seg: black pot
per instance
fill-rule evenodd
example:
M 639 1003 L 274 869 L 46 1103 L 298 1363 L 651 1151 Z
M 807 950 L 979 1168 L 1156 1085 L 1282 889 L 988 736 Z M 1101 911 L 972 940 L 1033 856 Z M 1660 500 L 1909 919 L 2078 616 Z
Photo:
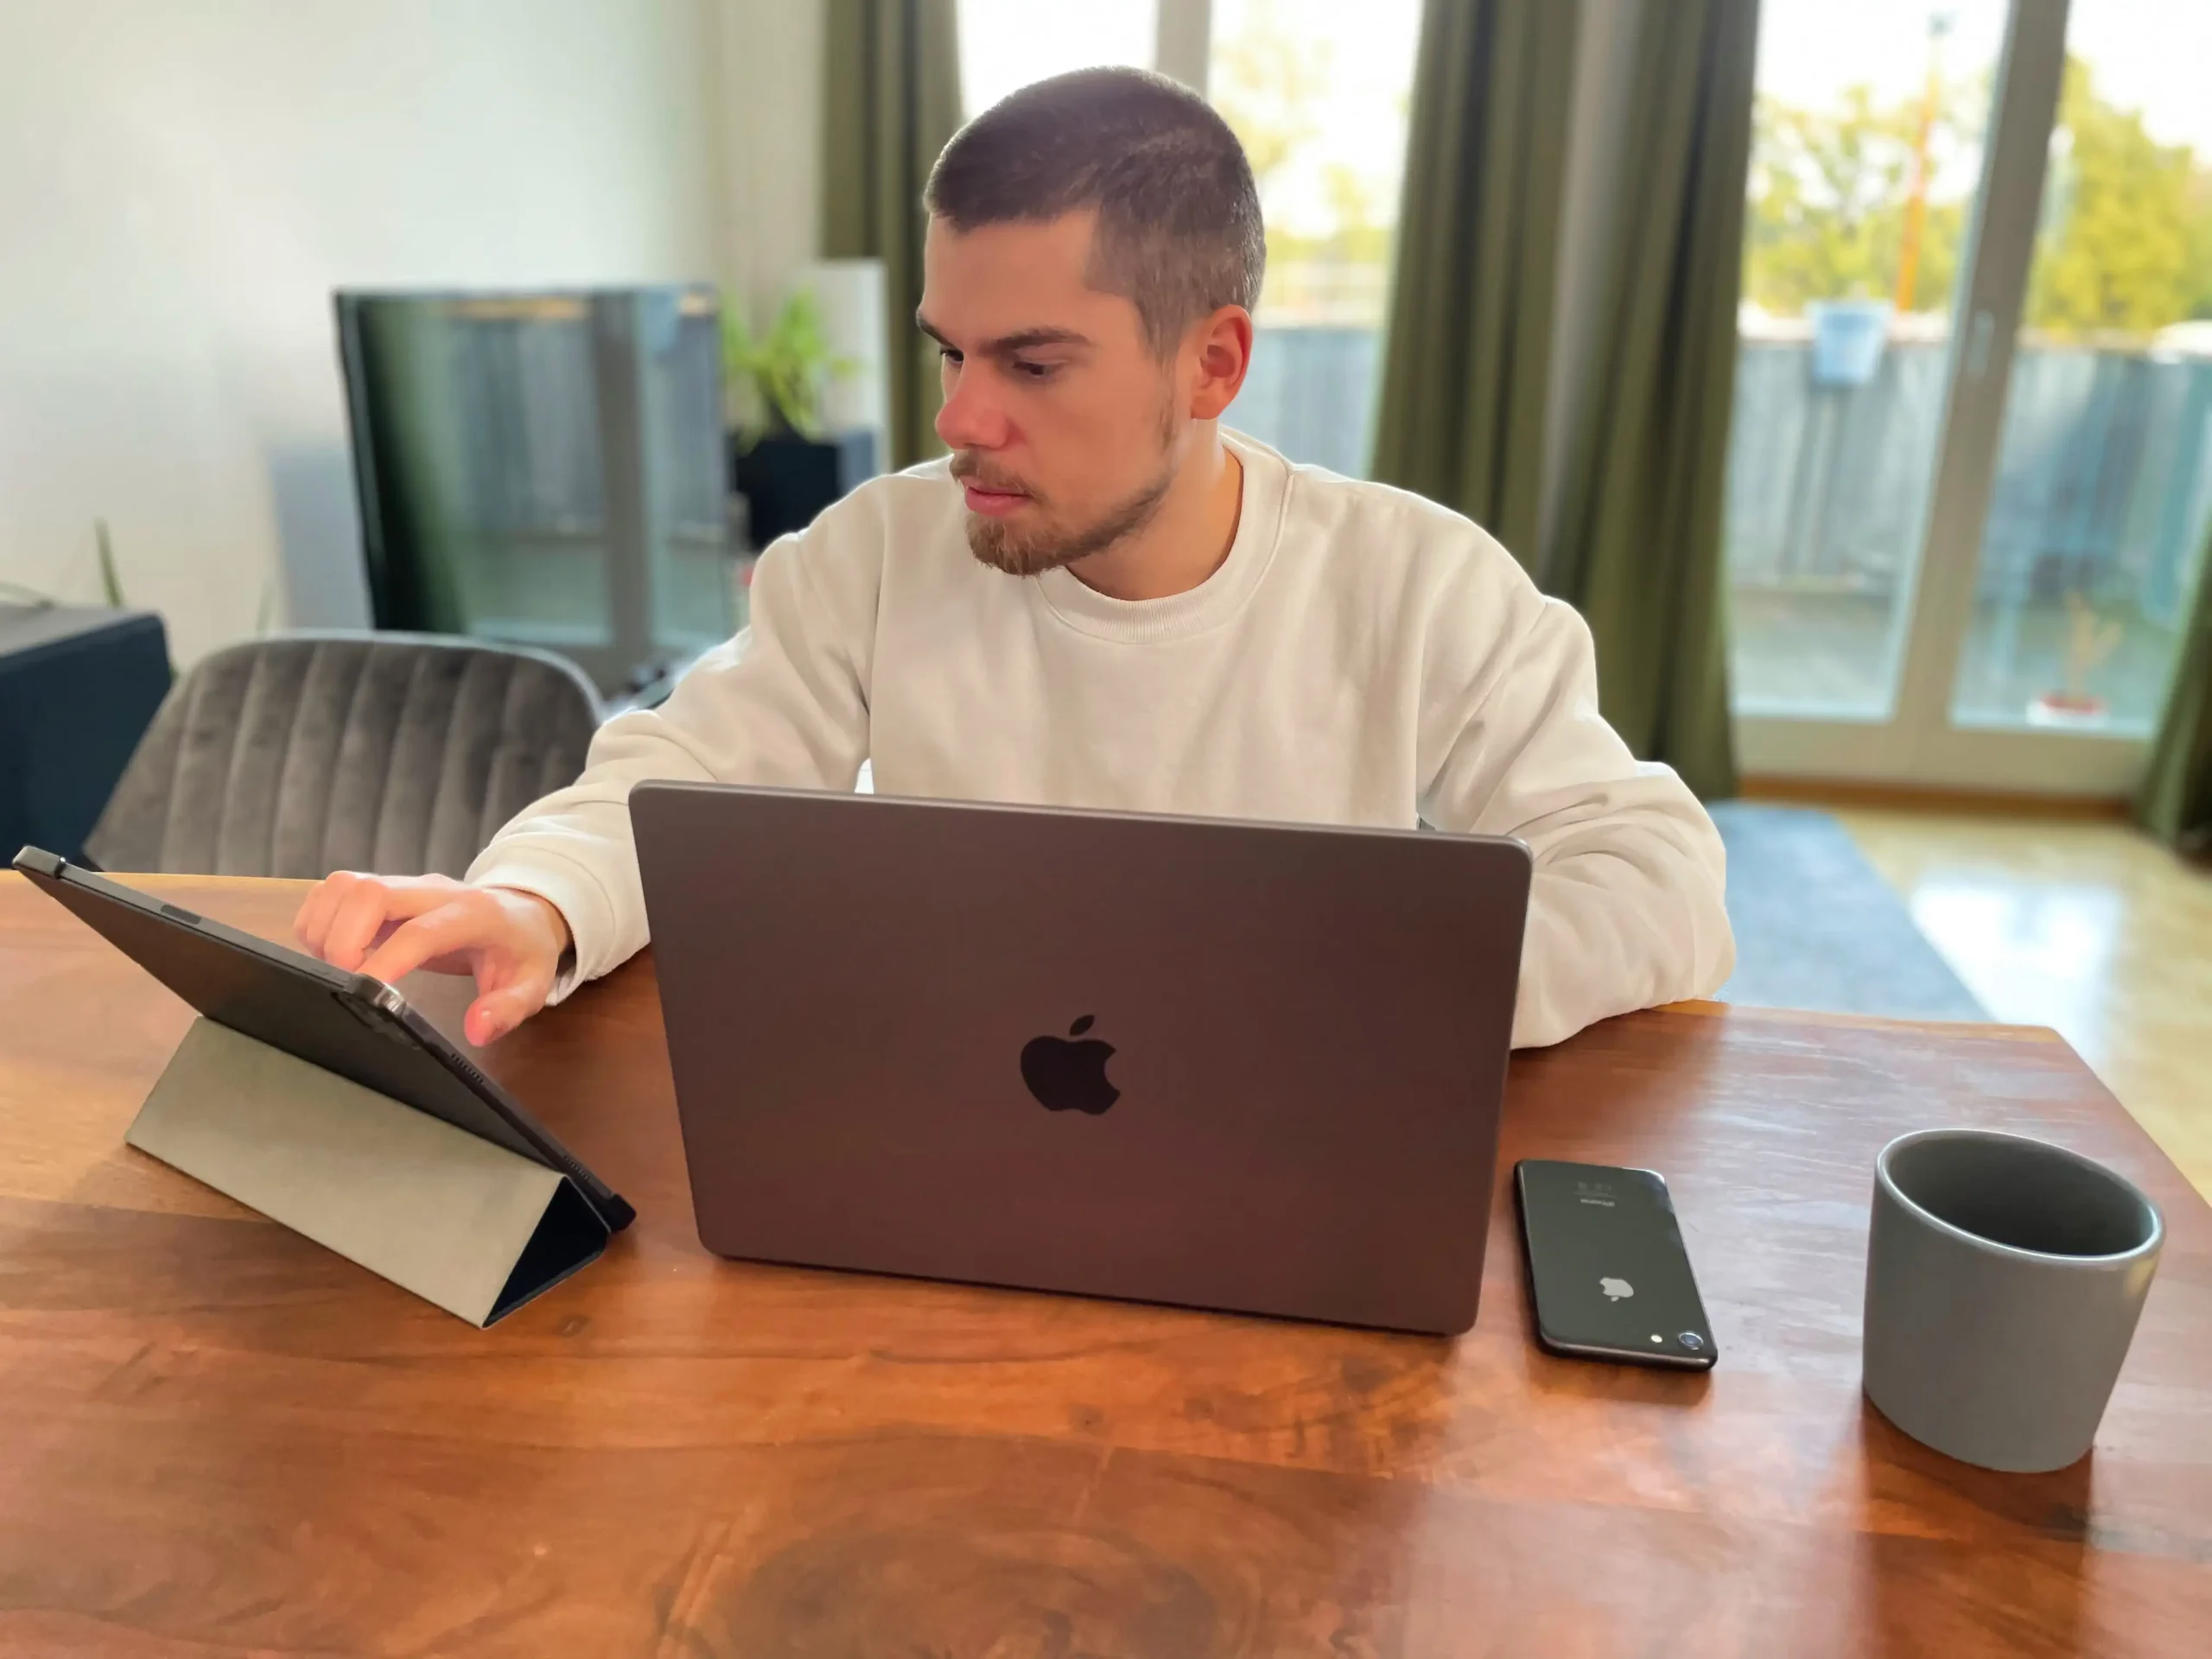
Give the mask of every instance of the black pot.
M 785 430 L 763 435 L 746 447 L 742 439 L 732 439 L 732 486 L 747 502 L 749 539 L 754 548 L 764 548 L 779 536 L 805 529 L 821 511 L 877 472 L 876 435 L 869 429 L 854 429 L 812 440 Z

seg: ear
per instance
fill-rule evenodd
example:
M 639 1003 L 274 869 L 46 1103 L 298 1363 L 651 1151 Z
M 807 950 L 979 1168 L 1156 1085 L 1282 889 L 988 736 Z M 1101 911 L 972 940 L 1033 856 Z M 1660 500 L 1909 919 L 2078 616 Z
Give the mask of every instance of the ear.
M 1194 326 L 1186 341 L 1185 351 L 1194 365 L 1189 405 L 1189 415 L 1197 421 L 1218 419 L 1236 396 L 1248 372 L 1255 331 L 1249 312 L 1235 305 L 1221 308 Z

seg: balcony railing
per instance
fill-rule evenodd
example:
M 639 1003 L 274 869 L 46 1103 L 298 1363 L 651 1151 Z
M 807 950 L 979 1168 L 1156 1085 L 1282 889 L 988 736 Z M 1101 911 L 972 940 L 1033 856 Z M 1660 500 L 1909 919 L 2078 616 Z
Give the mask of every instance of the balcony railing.
M 1224 422 L 1275 447 L 1294 461 L 1317 465 L 1353 478 L 1365 475 L 1378 371 L 1379 331 L 1370 324 L 1262 322 L 1259 324 L 1248 378 Z
M 2159 350 L 2115 351 L 2030 339 L 2017 350 L 1957 697 L 1962 716 L 2010 724 L 2031 717 L 2039 698 L 2082 678 L 2068 663 L 2082 612 L 2119 639 L 2085 679 L 2111 729 L 2145 728 L 2160 703 L 2212 512 L 2212 356 Z M 1748 708 L 1876 715 L 1888 707 L 1941 445 L 1948 346 L 1942 338 L 1891 336 L 1870 380 L 1848 387 L 1817 384 L 1808 337 L 1774 338 L 1771 325 L 1740 340 L 1728 473 L 1726 537 L 1739 703 Z M 1300 460 L 1358 477 L 1368 464 L 1381 335 L 1371 323 L 1270 320 L 1262 322 L 1247 384 L 1226 419 Z
M 2212 361 L 2028 342 L 2016 353 L 1978 583 L 1985 601 L 2058 600 L 2070 590 L 2101 604 L 2131 606 L 2161 624 L 2178 620 L 2212 501 Z M 1939 446 L 1948 351 L 1942 341 L 1891 343 L 1872 379 L 1859 387 L 1815 386 L 1807 344 L 1745 340 L 1739 348 L 1729 471 L 1726 543 L 1731 578 L 1738 589 L 1773 586 L 1889 596 L 1906 577 L 1923 535 Z
M 2212 508 L 2212 360 L 2153 351 L 2113 351 L 2030 339 L 2016 353 L 1954 709 L 1959 718 L 2006 725 L 2049 718 L 2052 697 L 2086 699 L 2086 724 L 2115 731 L 2146 730 L 2162 700 Z M 1727 490 L 1726 542 L 1738 702 L 1745 709 L 1875 715 L 1888 708 L 1939 454 L 1948 368 L 1947 341 L 1892 340 L 1863 385 L 1822 385 L 1812 372 L 1810 342 L 1745 337 L 1739 345 Z

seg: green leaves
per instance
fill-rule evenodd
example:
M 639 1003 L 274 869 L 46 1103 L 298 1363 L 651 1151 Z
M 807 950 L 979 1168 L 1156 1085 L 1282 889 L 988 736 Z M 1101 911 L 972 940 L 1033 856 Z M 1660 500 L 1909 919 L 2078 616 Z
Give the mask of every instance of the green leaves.
M 2165 325 L 2212 311 L 2212 166 L 2185 145 L 2159 143 L 2145 128 L 2142 111 L 2120 106 L 2098 92 L 2088 63 L 2069 57 L 2024 324 L 2051 337 L 2108 344 L 2139 344 Z M 1890 296 L 1896 287 L 1909 210 L 1920 99 L 1881 105 L 1866 86 L 1853 86 L 1828 110 L 1796 109 L 1764 95 L 1758 99 L 1744 278 L 1744 296 L 1778 315 L 1796 315 L 1809 301 Z M 1916 277 L 1904 309 L 1939 310 L 1947 306 L 1967 239 L 1971 200 L 1939 194 L 1928 202 Z M 1942 82 L 1933 107 L 1932 157 L 1955 175 L 1983 143 L 1989 89 L 1981 79 Z
M 822 391 L 830 377 L 848 374 L 857 365 L 852 359 L 833 355 L 823 325 L 819 302 L 811 289 L 799 289 L 788 297 L 767 332 L 755 337 L 734 306 L 723 313 L 723 353 L 726 378 L 751 384 L 769 430 L 787 430 L 806 437 L 818 435 Z

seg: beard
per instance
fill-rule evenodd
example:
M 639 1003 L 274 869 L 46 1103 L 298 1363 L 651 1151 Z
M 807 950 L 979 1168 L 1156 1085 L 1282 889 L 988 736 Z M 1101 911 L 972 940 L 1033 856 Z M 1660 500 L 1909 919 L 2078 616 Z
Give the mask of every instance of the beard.
M 1071 525 L 1057 522 L 1048 499 L 1031 493 L 1031 500 L 1046 522 L 1025 528 L 971 512 L 965 529 L 972 554 L 981 563 L 1014 576 L 1035 576 L 1103 552 L 1141 531 L 1154 518 L 1173 484 L 1177 470 L 1174 455 L 1177 425 L 1172 410 L 1163 411 L 1160 464 L 1156 475 L 1086 524 Z M 963 451 L 954 458 L 950 471 L 955 480 L 975 480 L 980 487 L 1023 487 L 1016 481 L 994 478 L 975 451 Z

